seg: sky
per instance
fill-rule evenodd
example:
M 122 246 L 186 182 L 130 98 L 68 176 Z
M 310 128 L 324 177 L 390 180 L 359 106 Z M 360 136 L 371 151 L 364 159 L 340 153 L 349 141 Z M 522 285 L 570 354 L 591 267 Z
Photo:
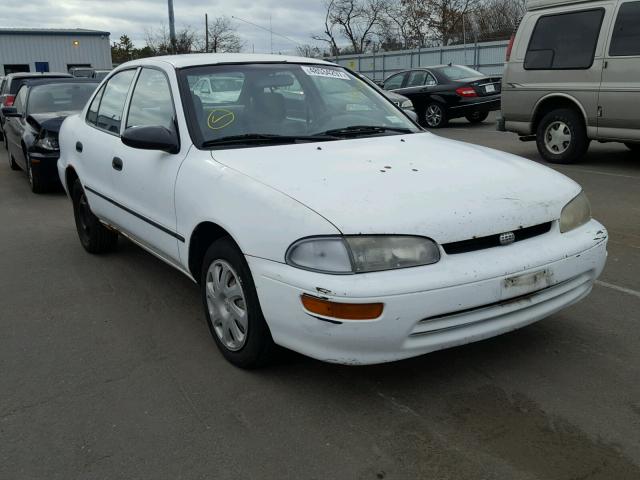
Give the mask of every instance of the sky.
M 125 32 L 138 47 L 144 46 L 145 30 L 157 28 L 164 24 L 168 26 L 167 0 L 24 0 L 11 2 L 11 8 L 1 8 L 0 27 L 59 28 L 81 28 L 111 31 L 111 42 L 116 41 Z M 311 35 L 322 31 L 324 19 L 324 9 L 322 0 L 174 0 L 176 28 L 187 26 L 204 31 L 204 14 L 209 13 L 209 19 L 220 16 L 235 16 L 268 29 L 271 15 L 273 31 L 303 44 L 313 43 Z M 245 44 L 244 52 L 270 53 L 270 33 L 237 20 L 231 19 Z M 273 39 L 273 52 L 292 53 L 297 45 L 274 34 Z M 10 0 L 1 0 L 1 4 Z

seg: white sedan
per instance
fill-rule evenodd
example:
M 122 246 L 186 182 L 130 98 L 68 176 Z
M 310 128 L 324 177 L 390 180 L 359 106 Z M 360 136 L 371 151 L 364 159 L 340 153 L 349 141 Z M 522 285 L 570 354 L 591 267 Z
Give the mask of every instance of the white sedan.
M 606 228 L 591 218 L 589 202 L 578 184 L 547 167 L 504 153 L 441 138 L 421 130 L 408 116 L 360 78 L 337 65 L 305 58 L 233 54 L 200 54 L 139 60 L 121 65 L 106 78 L 82 112 L 65 120 L 60 133 L 59 175 L 72 201 L 80 242 L 89 253 L 101 253 L 115 249 L 120 233 L 199 283 L 205 314 L 215 343 L 230 362 L 248 368 L 265 363 L 277 344 L 327 362 L 368 364 L 393 361 L 491 337 L 538 321 L 586 297 L 606 263 Z M 217 78 L 236 78 L 237 93 L 225 92 L 224 104 L 204 103 L 192 87 L 205 77 L 213 89 Z

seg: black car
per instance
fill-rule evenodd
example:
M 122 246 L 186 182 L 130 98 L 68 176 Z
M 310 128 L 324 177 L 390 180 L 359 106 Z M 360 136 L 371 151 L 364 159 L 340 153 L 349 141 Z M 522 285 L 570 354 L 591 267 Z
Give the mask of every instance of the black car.
M 479 123 L 486 119 L 490 111 L 499 110 L 501 94 L 501 77 L 490 77 L 468 67 L 457 65 L 442 65 L 400 72 L 389 77 L 383 82 L 383 88 L 409 98 L 412 102 L 421 124 L 426 127 L 435 128 L 444 127 L 450 119 L 464 117 L 471 123 Z
M 10 165 L 13 170 L 23 169 L 27 174 L 33 192 L 38 193 L 58 182 L 57 161 L 59 157 L 58 133 L 63 120 L 69 115 L 82 110 L 92 93 L 99 84 L 97 80 L 67 79 L 26 81 L 17 92 L 13 106 L 1 108 L 5 119 L 5 132 Z

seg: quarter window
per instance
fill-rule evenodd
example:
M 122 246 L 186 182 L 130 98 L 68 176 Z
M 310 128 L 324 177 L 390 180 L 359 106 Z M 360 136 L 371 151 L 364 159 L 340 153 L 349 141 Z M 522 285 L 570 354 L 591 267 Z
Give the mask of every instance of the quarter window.
M 421 86 L 425 85 L 428 76 L 428 72 L 424 71 L 414 71 L 410 73 L 408 81 L 406 86 L 408 87 Z
M 627 56 L 640 55 L 640 2 L 629 2 L 621 5 L 615 25 L 611 42 L 610 53 L 611 56 Z
M 22 113 L 24 113 L 25 109 L 25 104 L 27 92 L 27 88 L 25 86 L 24 88 L 20 88 L 20 89 L 16 96 L 13 107 L 16 108 L 17 112 Z
M 532 35 L 526 55 L 524 64 L 524 68 L 530 70 L 579 69 L 588 69 L 592 66 L 604 13 L 603 9 L 583 11 L 545 16 L 538 20 Z
M 97 119 L 97 126 L 100 128 L 112 133 L 119 134 L 123 114 L 124 106 L 130 86 L 135 74 L 135 70 L 126 70 L 116 74 L 108 81 L 100 103 Z
M 143 68 L 139 76 L 134 89 L 129 108 L 129 112 L 126 125 L 126 129 L 133 126 L 162 126 L 168 129 L 173 129 L 174 119 L 174 108 L 169 84 L 166 77 L 163 72 L 153 69 Z
M 87 116 L 86 118 L 87 122 L 93 125 L 97 125 L 98 110 L 102 96 L 104 91 L 104 87 L 101 87 L 97 94 L 94 97 L 91 103 L 87 112 Z
M 398 74 L 389 78 L 384 84 L 384 88 L 387 90 L 391 90 L 401 88 L 406 75 L 407 74 L 403 73 L 402 74 Z

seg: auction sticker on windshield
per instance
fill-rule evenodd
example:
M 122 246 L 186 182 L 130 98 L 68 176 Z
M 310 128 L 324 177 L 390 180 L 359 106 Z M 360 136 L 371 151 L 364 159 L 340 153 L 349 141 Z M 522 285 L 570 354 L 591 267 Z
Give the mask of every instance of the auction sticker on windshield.
M 301 66 L 302 69 L 307 75 L 334 78 L 348 80 L 351 78 L 344 72 L 327 68 L 311 66 Z

